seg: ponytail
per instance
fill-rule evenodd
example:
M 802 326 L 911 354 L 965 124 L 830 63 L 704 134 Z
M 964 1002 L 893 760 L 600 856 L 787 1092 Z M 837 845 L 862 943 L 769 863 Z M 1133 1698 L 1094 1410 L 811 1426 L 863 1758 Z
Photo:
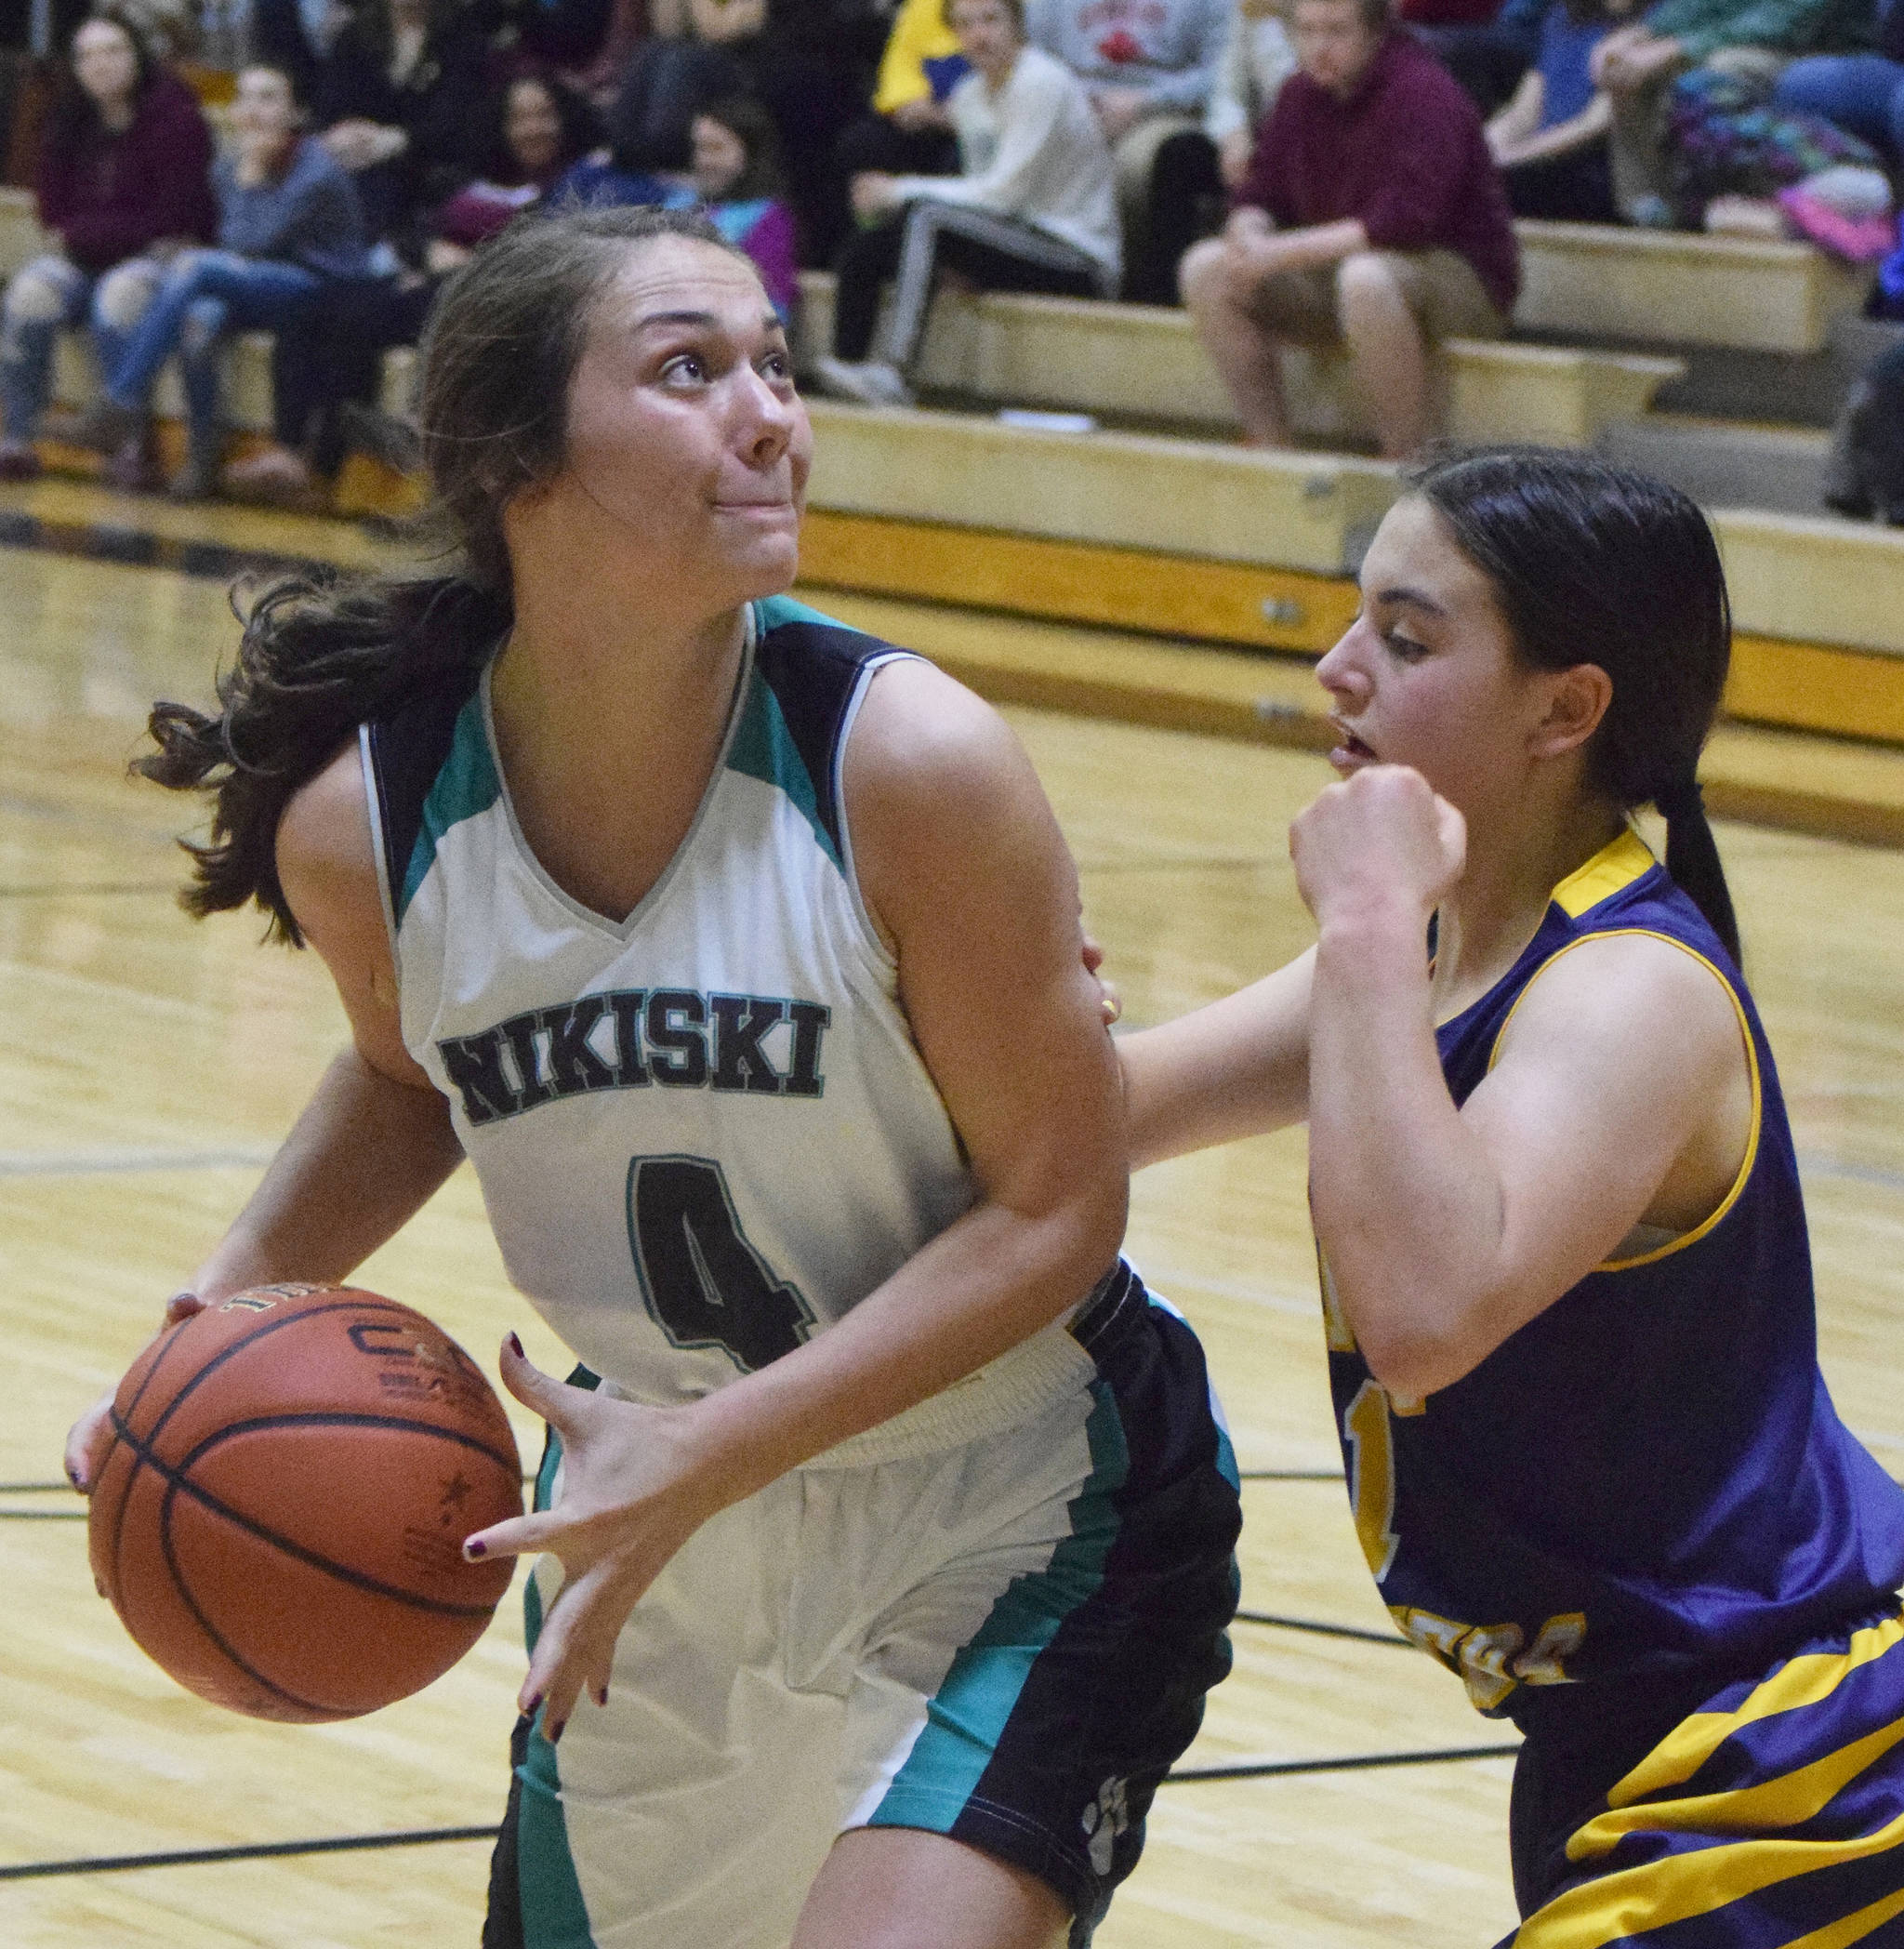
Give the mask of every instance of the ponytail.
M 235 664 L 218 678 L 216 714 L 170 701 L 155 705 L 148 725 L 158 750 L 134 762 L 133 772 L 172 789 L 209 791 L 213 800 L 209 843 L 180 842 L 194 862 L 194 878 L 179 897 L 194 919 L 255 901 L 271 915 L 271 936 L 301 947 L 304 938 L 282 890 L 274 859 L 277 827 L 289 799 L 325 765 L 359 726 L 443 680 L 469 681 L 510 620 L 507 602 L 459 578 L 377 582 L 337 588 L 329 578 L 292 576 L 267 584 L 240 613 L 245 627 Z
M 1740 944 L 1729 890 L 1697 779 L 1689 777 L 1674 786 L 1660 789 L 1654 796 L 1655 804 L 1667 822 L 1666 868 L 1673 881 L 1693 900 L 1736 964 L 1740 959 Z

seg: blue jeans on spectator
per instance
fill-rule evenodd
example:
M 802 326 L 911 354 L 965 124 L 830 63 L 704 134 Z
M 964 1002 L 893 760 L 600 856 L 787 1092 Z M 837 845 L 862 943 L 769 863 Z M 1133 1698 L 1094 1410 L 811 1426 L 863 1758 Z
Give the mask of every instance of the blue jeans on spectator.
M 134 258 L 99 273 L 87 272 L 61 256 L 48 254 L 31 260 L 9 281 L 0 312 L 0 411 L 4 411 L 6 439 L 9 444 L 25 444 L 34 438 L 50 392 L 53 353 L 59 331 L 86 325 L 101 373 L 111 373 L 123 356 L 133 328 L 163 274 L 154 260 Z
M 1793 60 L 1780 73 L 1771 99 L 1774 108 L 1817 115 L 1867 142 L 1895 163 L 1904 159 L 1904 64 L 1877 54 L 1818 55 Z
M 173 352 L 178 353 L 187 404 L 190 450 L 194 456 L 208 456 L 216 445 L 218 417 L 218 349 L 223 335 L 239 329 L 272 330 L 296 322 L 314 303 L 324 284 L 317 273 L 292 264 L 213 250 L 191 250 L 177 259 L 107 378 L 107 396 L 114 405 L 143 412 L 159 370 Z

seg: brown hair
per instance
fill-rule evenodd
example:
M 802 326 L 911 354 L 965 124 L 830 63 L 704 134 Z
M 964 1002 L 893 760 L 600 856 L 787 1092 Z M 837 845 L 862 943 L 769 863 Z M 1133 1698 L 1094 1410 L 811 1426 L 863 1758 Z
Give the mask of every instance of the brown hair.
M 599 297 L 625 267 L 630 248 L 661 237 L 687 238 L 745 259 L 699 212 L 642 207 L 582 210 L 519 219 L 448 280 L 423 339 L 420 415 L 423 453 L 436 495 L 432 515 L 450 570 L 435 577 L 342 577 L 326 572 L 297 573 L 263 584 L 239 610 L 245 631 L 233 667 L 218 675 L 215 713 L 161 701 L 149 721 L 158 750 L 135 762 L 134 772 L 171 789 L 212 795 L 210 842 L 182 842 L 195 869 L 180 901 L 195 918 L 255 901 L 271 915 L 271 934 L 298 946 L 303 939 L 277 877 L 274 840 L 284 805 L 358 727 L 436 683 L 469 679 L 513 620 L 512 579 L 502 510 L 518 492 L 553 477 L 565 462 L 568 396 Z
M 1723 568 L 1712 531 L 1699 507 L 1678 489 L 1580 452 L 1522 446 L 1436 457 L 1412 474 L 1409 485 L 1442 519 L 1461 551 L 1488 577 L 1523 665 L 1551 671 L 1593 663 L 1612 680 L 1612 700 L 1586 751 L 1589 787 L 1623 810 L 1652 802 L 1668 820 L 1667 868 L 1736 959 L 1739 942 L 1730 895 L 1696 783 L 1698 760 L 1721 702 L 1729 663 L 1732 622 Z

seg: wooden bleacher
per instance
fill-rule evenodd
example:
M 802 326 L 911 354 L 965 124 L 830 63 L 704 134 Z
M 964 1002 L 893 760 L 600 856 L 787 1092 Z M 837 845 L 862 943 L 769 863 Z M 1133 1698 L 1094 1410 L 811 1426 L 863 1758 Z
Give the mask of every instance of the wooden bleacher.
M 1342 452 L 1254 453 L 1207 439 L 1115 430 L 1081 434 L 1009 426 L 979 411 L 875 412 L 815 402 L 819 439 L 805 549 L 808 579 L 819 586 L 1142 631 L 1203 643 L 1319 654 L 1355 609 L 1353 572 L 1368 537 L 1398 489 L 1394 469 Z M 1740 719 L 1904 743 L 1904 535 L 1860 524 L 1717 509 L 1712 515 L 1726 558 L 1739 630 L 1729 706 Z M 1806 352 L 1861 295 L 1858 281 L 1801 246 L 1525 224 L 1528 325 L 1538 326 L 1586 287 L 1595 307 L 1580 328 L 1644 346 L 1719 345 Z M 1182 314 L 1133 307 L 999 297 L 942 304 L 928 344 L 925 378 L 972 404 L 1047 404 L 1192 429 L 1221 424 L 1221 403 Z M 1611 420 L 1640 412 L 1670 360 L 1513 342 L 1459 351 L 1446 362 L 1450 422 L 1472 437 L 1585 443 Z M 227 395 L 238 428 L 269 426 L 269 340 L 254 334 L 234 343 Z M 0 272 L 41 245 L 27 197 L 0 192 Z M 94 382 L 77 344 L 61 349 L 60 396 L 78 402 Z M 828 281 L 808 280 L 807 343 L 825 326 Z M 398 353 L 387 363 L 387 399 L 403 401 L 415 361 Z M 1274 731 L 1284 707 L 1267 696 L 1252 706 Z M 1323 382 L 1310 395 L 1319 416 L 1331 396 Z

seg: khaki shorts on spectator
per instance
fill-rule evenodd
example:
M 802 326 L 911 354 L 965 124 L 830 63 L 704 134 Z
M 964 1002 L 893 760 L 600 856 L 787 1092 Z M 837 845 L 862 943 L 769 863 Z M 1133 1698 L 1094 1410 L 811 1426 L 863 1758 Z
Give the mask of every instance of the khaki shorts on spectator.
M 1499 338 L 1507 323 L 1496 310 L 1470 262 L 1454 251 L 1435 249 L 1422 252 L 1376 252 L 1392 272 L 1423 336 L 1433 342 L 1450 338 Z M 1291 342 L 1318 346 L 1341 343 L 1335 266 L 1274 273 L 1257 288 L 1250 307 L 1251 318 L 1273 336 Z

